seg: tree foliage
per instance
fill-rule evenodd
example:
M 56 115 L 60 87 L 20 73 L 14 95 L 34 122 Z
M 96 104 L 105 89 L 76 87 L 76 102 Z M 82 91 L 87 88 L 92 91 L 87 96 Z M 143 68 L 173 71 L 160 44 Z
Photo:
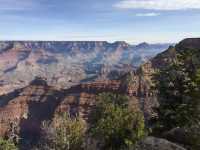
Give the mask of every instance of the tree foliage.
M 163 67 L 159 71 L 154 77 L 155 83 L 160 104 L 160 106 L 157 111 L 158 111 L 159 117 L 157 124 L 159 129 L 163 131 L 169 130 L 178 127 L 185 128 L 188 134 L 191 138 L 193 142 L 198 140 L 198 144 L 200 138 L 199 134 L 193 134 L 195 130 L 200 129 L 200 51 L 192 49 L 186 49 L 181 51 L 177 54 L 177 58 L 168 66 Z M 192 144 L 195 145 L 197 144 Z
M 18 150 L 18 148 L 16 147 L 14 143 L 9 140 L 6 140 L 2 138 L 0 138 L 0 149 L 3 150 Z
M 43 125 L 44 137 L 40 146 L 42 146 L 43 150 L 44 149 L 50 150 L 48 149 L 57 150 L 81 150 L 83 145 L 85 130 L 85 124 L 81 119 L 77 117 L 72 119 L 65 114 L 64 115 L 58 116 L 56 116 L 56 118 L 54 122 L 50 124 L 48 122 L 44 122 Z
M 95 108 L 92 114 L 93 114 L 92 126 L 90 130 L 92 136 L 103 143 L 102 149 L 111 149 L 115 150 L 122 149 L 127 149 L 132 146 L 145 135 L 145 128 L 143 115 L 139 112 L 137 112 L 128 107 L 128 97 L 120 95 L 109 93 L 104 93 L 99 95 L 97 103 Z

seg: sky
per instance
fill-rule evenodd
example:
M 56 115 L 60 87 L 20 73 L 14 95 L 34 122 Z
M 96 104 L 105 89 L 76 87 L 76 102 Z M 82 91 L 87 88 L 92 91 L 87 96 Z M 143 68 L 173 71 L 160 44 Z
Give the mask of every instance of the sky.
M 142 42 L 157 43 L 175 43 L 185 38 L 192 37 L 200 37 L 200 0 L 0 0 L 0 40 L 35 40 L 78 41 L 85 41 L 89 40 L 108 41 L 112 42 L 117 41 L 126 41 L 130 43 L 138 43 Z

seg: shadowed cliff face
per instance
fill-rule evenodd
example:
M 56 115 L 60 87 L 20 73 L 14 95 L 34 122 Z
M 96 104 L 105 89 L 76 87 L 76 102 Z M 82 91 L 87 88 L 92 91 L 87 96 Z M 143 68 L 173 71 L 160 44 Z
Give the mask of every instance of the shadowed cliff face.
M 78 115 L 84 119 L 87 123 L 91 111 L 95 103 L 96 96 L 101 93 L 105 92 L 109 92 L 127 95 L 130 97 L 130 104 L 135 106 L 135 108 L 140 109 L 145 112 L 147 117 L 151 116 L 151 111 L 148 105 L 150 101 L 149 97 L 148 88 L 144 82 L 137 76 L 136 71 L 125 76 L 124 76 L 118 80 L 100 81 L 83 84 L 78 85 L 73 87 L 66 90 L 62 90 L 58 91 L 54 88 L 47 85 L 46 81 L 40 78 L 38 78 L 31 82 L 30 85 L 24 88 L 17 90 L 16 91 L 0 97 L 2 104 L 0 108 L 0 131 L 1 135 L 5 135 L 9 130 L 10 126 L 13 122 L 17 124 L 20 129 L 20 133 L 23 138 L 28 138 L 37 139 L 40 135 L 40 127 L 42 122 L 46 120 L 52 120 L 56 114 L 65 112 L 69 113 L 72 117 Z M 126 83 L 125 79 L 128 77 L 131 78 L 131 84 Z
M 39 80 L 35 80 L 28 86 L 24 88 L 7 95 L 5 95 L 0 98 L 5 103 L 1 106 L 0 111 L 0 115 L 1 121 L 0 127 L 1 135 L 4 135 L 8 130 L 8 129 L 12 123 L 17 123 L 20 128 L 20 132 L 23 136 L 22 137 L 26 135 L 26 134 L 35 135 L 39 134 L 40 125 L 42 121 L 51 119 L 53 117 L 55 109 L 62 99 L 63 97 L 63 93 L 55 90 L 51 87 L 47 86 L 48 85 L 44 82 L 46 81 Z
M 176 46 L 177 51 L 180 51 L 184 49 L 195 49 L 200 50 L 200 38 L 189 38 L 187 39 L 186 39 L 182 41 L 177 45 Z

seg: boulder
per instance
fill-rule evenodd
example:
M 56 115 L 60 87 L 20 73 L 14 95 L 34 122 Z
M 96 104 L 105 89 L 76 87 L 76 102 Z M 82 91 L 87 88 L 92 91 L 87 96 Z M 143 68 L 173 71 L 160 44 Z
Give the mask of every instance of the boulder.
M 170 142 L 167 140 L 159 138 L 153 137 L 148 137 L 146 138 L 138 144 L 137 148 L 135 149 L 140 150 L 186 150 L 186 149 L 174 143 Z

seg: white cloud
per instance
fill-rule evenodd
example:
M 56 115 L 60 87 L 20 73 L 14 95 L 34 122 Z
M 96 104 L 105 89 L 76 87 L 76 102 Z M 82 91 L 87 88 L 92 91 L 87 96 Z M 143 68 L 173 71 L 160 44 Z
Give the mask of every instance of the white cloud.
M 160 13 L 156 13 L 152 12 L 153 13 L 137 13 L 136 16 L 139 17 L 155 17 L 160 15 Z
M 200 0 L 121 0 L 121 1 L 115 4 L 114 7 L 120 8 L 123 9 L 140 9 L 157 10 L 178 10 L 195 9 L 200 9 Z

